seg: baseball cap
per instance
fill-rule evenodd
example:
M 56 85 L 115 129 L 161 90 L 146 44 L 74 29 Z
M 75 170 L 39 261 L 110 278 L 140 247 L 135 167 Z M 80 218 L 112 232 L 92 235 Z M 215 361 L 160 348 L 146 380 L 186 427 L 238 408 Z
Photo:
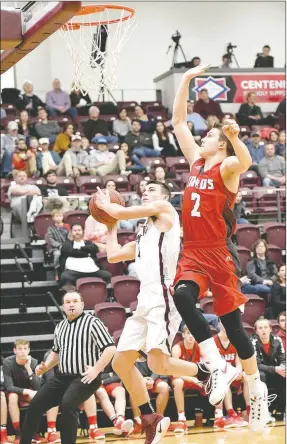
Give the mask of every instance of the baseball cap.
M 80 134 L 76 134 L 72 136 L 72 141 L 79 140 L 81 140 L 81 138 Z
M 8 124 L 7 128 L 10 130 L 18 130 L 18 125 L 16 121 L 10 121 Z
M 260 136 L 260 134 L 258 130 L 253 130 L 251 133 L 251 137 L 256 136 Z
M 97 142 L 99 144 L 107 144 L 107 139 L 103 137 L 100 137 Z
M 41 138 L 40 137 L 39 142 L 40 145 L 45 144 L 49 144 L 50 143 L 48 138 L 47 138 L 43 137 L 45 138 Z

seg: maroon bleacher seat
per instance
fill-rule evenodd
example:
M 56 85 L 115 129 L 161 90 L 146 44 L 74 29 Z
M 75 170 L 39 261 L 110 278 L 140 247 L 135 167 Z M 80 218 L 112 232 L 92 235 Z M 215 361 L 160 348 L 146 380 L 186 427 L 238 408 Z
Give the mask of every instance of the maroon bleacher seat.
M 140 285 L 140 281 L 134 277 L 128 276 L 119 276 L 115 277 L 112 277 L 111 282 L 111 286 L 114 291 L 114 296 L 117 301 L 118 302 L 125 307 L 129 307 L 132 302 L 137 300 L 137 297 L 139 293 Z
M 114 341 L 116 346 L 118 345 L 119 340 L 122 333 L 122 330 L 116 330 L 118 331 L 114 331 L 113 336 Z
M 146 109 L 148 114 L 156 118 L 161 117 L 163 121 L 167 119 L 166 108 L 162 105 L 148 105 Z
M 32 184 L 37 186 L 41 189 L 45 184 L 46 186 L 46 180 L 44 178 L 40 177 L 41 178 L 28 178 L 27 181 L 28 184 Z
M 127 177 L 119 175 L 106 175 L 104 178 L 104 183 L 106 184 L 109 180 L 113 180 L 116 184 L 116 187 L 117 191 L 122 192 L 132 191 L 131 190 L 131 185 Z
M 35 217 L 34 222 L 34 228 L 37 235 L 40 239 L 45 239 L 45 237 L 47 233 L 48 228 L 53 225 L 53 222 L 52 217 L 50 212 L 43 212 L 41 213 Z
M 136 301 L 131 302 L 130 307 L 130 311 L 133 312 L 136 310 L 138 304 L 138 300 L 134 300 Z
M 120 304 L 116 302 L 103 302 L 105 303 L 96 304 L 94 308 L 95 308 L 95 315 L 104 323 L 108 330 L 111 335 L 118 330 L 122 330 L 126 321 L 126 315 L 125 308 Z
M 248 188 L 241 188 L 240 190 L 242 195 L 242 199 L 246 204 L 246 208 L 247 208 L 253 212 L 256 212 L 256 202 L 252 189 Z
M 245 305 L 244 313 L 242 315 L 242 321 L 247 323 L 253 326 L 255 322 L 260 316 L 264 315 L 265 311 L 265 300 L 256 295 L 252 294 L 246 295 L 248 294 L 244 295 L 248 298 L 248 300 Z
M 182 334 L 181 330 L 180 332 L 179 330 L 176 334 L 172 345 L 174 346 L 175 345 L 183 339 Z
M 140 181 L 144 179 L 144 174 L 136 173 L 132 173 L 129 177 L 129 181 L 130 183 L 133 187 L 134 188 Z
M 141 159 L 141 163 L 146 167 L 150 167 L 151 170 L 158 166 L 162 166 L 164 169 L 166 166 L 164 159 L 161 157 L 142 157 Z
M 272 261 L 278 266 L 279 264 L 283 262 L 282 256 L 282 252 L 281 248 L 276 245 L 268 244 L 268 258 Z
M 204 313 L 211 314 L 213 314 L 213 298 L 211 297 L 208 297 L 200 299 L 200 306 Z
M 101 177 L 97 176 L 78 176 L 75 180 L 75 181 L 80 193 L 88 194 L 92 194 L 96 192 L 97 191 L 97 187 L 103 188 L 103 183 Z
M 2 103 L 1 106 L 5 111 L 8 116 L 9 114 L 15 117 L 18 111 L 16 107 L 15 106 L 15 105 L 8 103 Z
M 82 294 L 84 301 L 85 305 L 85 309 L 90 310 L 94 308 L 95 304 L 97 304 L 105 302 L 107 297 L 107 290 L 105 281 L 100 278 L 92 277 L 84 278 L 77 279 L 76 284 L 77 290 Z
M 243 324 L 243 327 L 246 332 L 249 335 L 247 336 L 251 336 L 254 332 L 254 330 L 253 326 L 252 326 L 245 322 L 241 323 Z
M 278 212 L 277 193 L 276 188 L 274 187 L 256 187 L 252 190 L 254 191 L 254 196 L 257 201 L 257 212 L 261 214 L 265 214 L 272 215 L 276 216 Z M 279 198 L 280 200 L 280 196 L 279 194 Z
M 72 118 L 68 115 L 63 115 L 61 116 L 53 116 L 52 120 L 56 121 L 61 128 L 62 128 L 66 125 L 71 123 L 72 125 L 73 123 L 73 122 Z
M 98 253 L 97 256 L 98 260 L 105 270 L 109 271 L 112 275 L 113 276 L 122 276 L 124 272 L 124 264 L 123 262 L 115 263 L 109 263 L 107 259 L 107 255 L 104 253 Z
M 142 101 L 141 104 L 141 106 L 145 109 L 149 106 L 160 106 L 162 105 L 161 101 Z
M 269 320 L 270 325 L 272 329 L 272 334 L 277 335 L 280 329 L 280 327 L 277 321 L 272 319 L 273 320 Z
M 123 108 L 128 109 L 126 108 L 131 107 L 133 108 L 138 105 L 138 102 L 136 101 L 119 101 L 118 100 L 117 105 L 119 109 Z
M 243 246 L 238 246 L 237 248 L 237 252 L 239 257 L 241 268 L 242 275 L 244 275 L 246 272 L 246 268 L 247 264 L 250 259 L 250 250 L 247 248 Z
M 244 188 L 244 187 L 248 188 L 252 188 L 257 187 L 261 185 L 261 179 L 255 171 L 248 171 L 240 175 L 240 188 Z
M 72 224 L 79 223 L 82 227 L 84 229 L 86 220 L 89 215 L 89 212 L 87 211 L 76 210 L 73 210 L 65 212 L 64 217 L 65 223 L 69 224 L 71 226 Z
M 184 189 L 187 183 L 190 173 L 188 170 L 188 172 L 186 171 L 181 173 L 182 185 L 182 189 Z
M 260 232 L 259 227 L 251 224 L 239 224 L 241 225 L 237 225 L 236 231 L 236 235 L 237 243 L 239 246 L 243 246 L 249 249 L 251 249 L 254 242 L 260 238 Z
M 274 222 L 271 222 L 263 224 L 263 231 L 266 235 L 267 242 L 271 244 L 275 245 L 281 248 L 281 249 L 285 249 L 286 247 L 286 228 L 285 224 L 281 223 Z
M 166 163 L 169 170 L 174 172 L 175 173 L 180 173 L 189 172 L 190 168 L 188 161 L 184 158 L 186 157 L 167 157 L 166 159 Z
M 69 194 L 76 194 L 77 192 L 77 188 L 73 178 L 69 177 L 61 176 L 57 176 L 57 184 L 59 185 L 63 185 L 67 190 Z

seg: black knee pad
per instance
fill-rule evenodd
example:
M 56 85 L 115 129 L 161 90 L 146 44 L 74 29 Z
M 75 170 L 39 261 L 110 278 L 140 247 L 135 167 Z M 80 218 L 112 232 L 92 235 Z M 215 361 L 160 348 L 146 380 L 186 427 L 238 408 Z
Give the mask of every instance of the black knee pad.
M 225 315 L 221 316 L 220 319 L 226 331 L 226 333 L 231 343 L 236 349 L 237 352 L 240 359 L 245 360 L 250 358 L 254 355 L 255 351 L 250 339 L 244 329 L 242 324 L 241 317 L 241 312 L 239 308 L 234 311 Z

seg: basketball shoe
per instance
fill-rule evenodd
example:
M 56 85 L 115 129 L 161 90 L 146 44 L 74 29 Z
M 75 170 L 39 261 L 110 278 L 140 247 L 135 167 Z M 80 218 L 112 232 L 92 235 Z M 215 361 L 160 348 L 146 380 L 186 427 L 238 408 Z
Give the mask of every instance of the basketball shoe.
M 230 385 L 237 377 L 239 373 L 237 369 L 222 359 L 222 364 L 220 368 L 215 368 L 208 362 L 204 363 L 205 367 L 210 371 L 210 376 L 206 384 L 205 389 L 207 396 L 208 394 L 210 404 L 216 405 L 222 402 L 227 392 Z
M 47 439 L 48 443 L 53 444 L 53 443 L 57 443 L 61 442 L 60 434 L 55 431 L 51 431 L 53 432 L 48 432 Z
M 0 444 L 10 444 L 8 438 L 7 433 L 7 429 L 1 429 L 0 436 Z
M 187 429 L 187 425 L 186 421 L 178 421 L 175 425 L 173 429 L 174 433 L 178 436 L 179 436 L 186 433 L 188 428 Z
M 158 444 L 163 437 L 166 433 L 169 427 L 170 423 L 170 418 L 154 413 L 145 415 L 141 416 L 142 422 L 142 432 L 146 432 L 146 437 L 145 444 Z
M 261 432 L 268 423 L 270 419 L 270 414 L 268 409 L 268 405 L 275 399 L 277 395 L 272 395 L 268 396 L 268 390 L 266 384 L 260 380 L 260 390 L 256 393 L 250 393 L 250 406 L 249 423 L 249 427 L 251 431 L 256 432 Z
M 129 435 L 133 432 L 134 428 L 134 425 L 132 420 L 126 420 L 121 416 L 117 418 L 114 424 L 114 426 L 113 433 L 118 436 L 122 436 L 125 437 Z
M 105 440 L 105 435 L 101 430 L 96 427 L 95 428 L 89 429 L 89 439 L 92 440 L 97 441 L 101 441 Z

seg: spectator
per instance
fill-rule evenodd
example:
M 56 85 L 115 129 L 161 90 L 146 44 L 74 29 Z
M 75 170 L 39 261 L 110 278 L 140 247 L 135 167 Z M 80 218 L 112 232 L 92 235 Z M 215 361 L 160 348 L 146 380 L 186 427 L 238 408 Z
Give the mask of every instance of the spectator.
M 90 151 L 89 156 L 86 151 L 82 150 L 87 154 L 85 158 L 85 165 L 90 175 L 98 175 L 101 177 L 111 174 L 117 174 L 120 172 L 124 175 L 128 175 L 131 173 L 125 170 L 125 161 L 121 153 L 117 152 L 117 154 L 113 153 L 108 150 L 107 141 L 106 137 L 102 137 L 97 139 L 97 149 Z
M 15 149 L 19 139 L 25 140 L 24 136 L 18 134 L 18 125 L 16 121 L 10 121 L 7 126 L 7 134 L 1 134 L 1 157 L 2 161 L 1 170 L 2 174 L 5 176 L 12 172 L 12 155 Z
M 58 153 L 49 150 L 49 139 L 47 138 L 40 138 L 39 141 L 40 147 L 39 145 L 37 156 L 37 170 L 41 173 L 39 174 L 44 175 L 48 172 L 46 171 L 52 170 L 57 171 L 61 161 L 61 159 Z M 60 170 L 62 167 L 61 165 Z
M 166 173 L 163 167 L 157 165 L 154 171 L 155 176 L 155 180 L 166 184 L 172 192 L 179 192 L 181 191 L 179 186 L 171 179 L 166 179 Z M 180 195 L 176 195 L 171 198 L 171 204 L 176 207 L 180 205 Z
M 212 129 L 215 125 L 219 124 L 219 118 L 218 120 L 217 116 L 213 115 L 209 115 L 206 120 L 207 124 L 207 132 Z
M 271 305 L 274 319 L 275 318 L 277 318 L 280 312 L 285 311 L 286 311 L 286 271 L 285 264 L 280 264 L 278 267 L 277 277 L 277 281 L 275 282 L 271 288 Z
M 201 59 L 200 58 L 196 56 L 197 57 L 193 57 L 190 63 L 191 66 L 189 67 L 193 68 L 199 65 L 200 65 L 201 61 Z
M 140 131 L 144 133 L 152 133 L 154 130 L 154 119 L 153 119 L 149 116 L 147 114 L 143 107 L 139 106 L 141 105 L 136 105 L 135 108 L 135 118 L 140 121 L 141 125 L 141 127 Z
M 74 108 L 78 108 L 85 107 L 89 105 L 91 105 L 92 101 L 87 91 L 84 91 L 84 95 L 80 89 L 76 89 L 75 86 L 75 82 L 73 82 L 72 87 L 72 89 L 70 95 L 71 106 Z
M 277 320 L 278 323 L 280 328 L 277 334 L 281 339 L 284 347 L 285 353 L 286 356 L 286 312 L 284 312 L 286 311 L 282 312 L 278 315 Z
M 113 132 L 118 136 L 120 140 L 124 140 L 124 138 L 128 133 L 131 129 L 131 121 L 129 117 L 127 116 L 127 112 L 125 108 L 123 108 L 119 111 L 117 119 L 116 118 L 113 122 Z
M 131 155 L 130 152 L 128 144 L 126 142 L 122 142 L 120 145 L 120 149 L 117 153 L 121 172 L 122 175 L 127 175 L 128 172 L 133 173 L 139 173 L 145 171 L 145 167 L 140 160 L 135 154 Z
M 59 134 L 61 130 L 57 122 L 52 120 L 48 120 L 48 116 L 47 112 L 44 108 L 40 108 L 38 111 L 38 115 L 39 121 L 35 126 L 35 130 L 39 138 L 48 137 L 50 142 L 50 143 L 54 143 L 58 134 Z
M 38 363 L 36 359 L 30 356 L 30 345 L 29 341 L 21 339 L 15 340 L 14 351 L 14 355 L 7 357 L 3 362 L 4 385 L 5 389 L 8 394 L 8 399 L 9 411 L 16 438 L 15 436 L 14 444 L 19 444 L 20 440 L 20 407 L 26 406 L 29 404 L 40 388 L 41 381 L 39 377 L 35 375 L 35 369 Z M 47 413 L 48 428 L 52 425 L 56 425 L 56 420 L 58 411 L 58 407 L 52 407 Z M 33 442 L 41 443 L 42 441 L 38 434 L 34 433 Z M 48 433 L 48 442 L 56 442 L 50 440 L 50 437 Z M 59 435 L 57 435 L 57 439 L 59 440 Z
M 236 218 L 237 225 L 238 224 L 248 224 L 249 222 L 246 218 L 246 216 L 250 215 L 251 211 L 246 208 L 246 203 L 243 201 L 241 192 L 240 189 L 237 193 L 235 200 L 235 203 L 233 211 Z
M 178 147 L 176 145 L 175 140 L 172 133 L 166 128 L 163 122 L 159 121 L 158 120 L 154 134 L 152 135 L 153 147 L 155 151 L 157 151 L 159 156 L 167 157 L 171 156 L 173 157 L 177 156 Z
M 62 157 L 66 151 L 70 148 L 71 143 L 71 139 L 74 134 L 74 127 L 72 124 L 68 124 L 63 127 L 63 128 L 61 133 L 57 136 L 53 149 L 56 152 Z
M 282 415 L 282 420 L 285 411 L 286 403 L 286 379 L 285 356 L 285 351 L 280 337 L 276 336 L 271 333 L 271 328 L 268 320 L 262 317 L 257 320 L 255 324 L 255 335 L 252 341 L 255 349 L 259 372 L 260 372 L 260 379 L 267 384 L 268 389 L 272 388 L 277 395 L 277 400 L 278 410 Z
M 286 96 L 279 104 L 276 110 L 275 115 L 278 119 L 278 123 L 281 130 L 286 129 Z
M 263 182 L 263 186 L 275 186 L 277 187 L 284 186 L 286 182 L 285 177 L 285 172 L 286 168 L 284 158 L 275 154 L 275 147 L 273 143 L 268 143 L 265 147 L 265 156 L 259 163 L 259 172 Z
M 66 240 L 61 249 L 60 264 L 61 270 L 64 270 L 61 276 L 61 285 L 63 286 L 76 284 L 77 279 L 84 277 L 99 277 L 108 282 L 110 281 L 111 275 L 108 271 L 99 268 L 97 258 L 97 253 L 99 252 L 99 248 L 90 241 L 84 241 L 83 236 L 83 228 L 78 224 L 73 224 L 71 228 L 71 240 Z
M 229 54 L 224 54 L 222 57 L 222 64 L 217 68 L 223 69 L 227 68 L 228 69 L 230 68 L 230 64 L 233 62 L 230 62 L 230 58 Z
M 26 110 L 22 110 L 19 115 L 18 132 L 18 133 L 22 135 L 26 138 L 26 142 L 29 143 L 29 139 L 31 136 L 35 136 L 35 131 L 34 124 L 32 124 L 29 120 L 29 115 L 27 111 Z
M 1 107 L 0 110 L 1 114 L 0 115 L 0 119 L 2 120 L 6 119 L 7 115 L 5 109 Z
M 131 206 L 140 205 L 141 203 L 142 194 L 143 194 L 145 187 L 148 182 L 146 179 L 142 179 L 135 187 L 135 189 L 136 193 L 131 195 L 129 198 L 127 205 L 127 206 Z
M 118 226 L 120 229 L 127 230 L 133 230 L 133 224 L 132 220 L 120 220 Z M 114 180 L 109 180 L 105 182 L 105 188 L 108 190 L 112 190 L 112 191 L 116 190 L 116 184 Z
M 269 137 L 268 141 L 274 144 L 276 144 L 278 142 L 279 136 L 279 132 L 276 130 L 272 130 L 271 132 L 270 130 Z
M 201 115 L 196 112 L 194 112 L 194 101 L 188 100 L 187 103 L 187 121 L 188 125 L 191 121 L 194 130 L 193 135 L 195 136 L 203 133 L 207 128 L 206 122 L 205 121 L 201 116 Z M 165 126 L 169 126 L 172 125 L 172 121 L 164 122 Z
M 193 122 L 191 121 L 187 121 L 187 125 L 190 131 L 196 142 L 199 142 L 201 140 L 201 136 L 200 135 L 196 135 L 196 133 Z M 201 131 L 202 136 L 204 133 L 204 131 Z
M 273 56 L 270 56 L 270 51 L 271 49 L 269 45 L 265 45 L 263 48 L 262 53 L 257 54 L 257 59 L 256 57 L 254 68 L 273 68 L 274 66 L 274 60 Z
M 84 240 L 87 240 L 92 242 L 98 247 L 99 251 L 104 253 L 106 252 L 106 248 L 107 234 L 108 229 L 106 225 L 95 220 L 91 214 L 86 220 L 85 223 L 84 236 Z
M 87 161 L 89 155 L 86 151 L 81 148 L 81 137 L 78 133 L 72 136 L 71 147 L 66 151 L 61 162 L 64 168 L 65 173 L 66 176 L 77 177 L 82 174 L 88 174 Z M 61 173 L 57 171 L 58 175 Z
M 85 150 L 88 154 L 95 148 L 92 146 L 90 146 L 90 143 L 87 137 L 82 137 L 81 142 L 81 146 L 83 150 Z
M 270 293 L 272 284 L 277 281 L 277 269 L 275 264 L 268 257 L 268 247 L 266 241 L 262 239 L 258 239 L 254 244 L 252 249 L 253 253 L 253 258 L 247 264 L 247 276 L 251 281 L 251 285 L 246 285 L 242 287 L 242 292 L 245 294 L 256 294 L 265 300 L 266 308 L 268 304 L 268 296 Z
M 209 114 L 214 115 L 221 121 L 224 116 L 224 115 L 221 109 L 220 104 L 209 98 L 208 91 L 207 89 L 203 88 L 199 91 L 198 96 L 199 94 L 199 100 L 195 103 L 194 108 L 194 112 L 198 113 L 199 114 L 206 120 Z
M 22 221 L 22 198 L 26 198 L 28 196 L 40 196 L 41 194 L 40 189 L 35 185 L 27 183 L 27 179 L 28 179 L 26 171 L 19 171 L 15 178 L 15 183 L 11 184 L 8 190 L 8 196 L 10 203 L 11 209 L 16 221 Z
M 44 209 L 51 212 L 55 209 L 62 211 L 64 213 L 70 209 L 69 201 L 64 197 L 68 196 L 68 192 L 65 186 L 57 184 L 57 178 L 56 174 L 54 170 L 48 170 L 45 175 L 45 177 L 47 184 L 41 187 L 41 192 L 43 199 Z
M 159 152 L 154 150 L 153 147 L 152 139 L 151 135 L 147 133 L 141 132 L 141 122 L 135 118 L 132 122 L 132 128 L 131 132 L 129 132 L 125 138 L 125 142 L 127 143 L 133 154 L 137 155 L 139 158 L 144 157 L 159 157 Z
M 35 137 L 31 137 L 29 140 L 29 148 L 32 153 L 34 153 L 35 156 L 37 156 L 37 154 L 39 146 L 39 142 L 37 138 Z
M 32 116 L 37 116 L 37 112 L 39 107 L 45 107 L 45 105 L 42 101 L 37 95 L 33 94 L 33 83 L 27 80 L 23 85 L 24 94 L 20 94 L 16 102 L 16 106 L 20 111 L 25 110 Z
M 64 214 L 61 210 L 56 209 L 52 211 L 53 225 L 49 227 L 47 233 L 45 237 L 47 244 L 48 252 L 52 254 L 54 261 L 54 266 L 57 271 L 60 265 L 59 261 L 61 253 L 61 249 L 64 243 L 67 239 L 70 228 L 69 224 L 63 224 Z
M 259 174 L 259 167 L 258 165 L 260 161 L 264 158 L 265 152 L 265 146 L 264 142 L 260 139 L 260 134 L 258 130 L 255 130 L 251 132 L 251 140 L 247 140 L 245 143 L 247 147 L 252 158 L 252 164 L 250 168 L 248 169 L 256 171 L 257 174 Z
M 84 128 L 84 132 L 85 136 L 89 139 L 89 141 L 94 143 L 98 143 L 98 139 L 105 137 L 108 143 L 114 143 L 118 141 L 118 138 L 115 136 L 111 136 L 108 129 L 108 123 L 104 120 L 99 118 L 100 114 L 100 109 L 95 106 L 91 106 L 89 109 L 89 119 L 85 123 Z
M 18 142 L 15 150 L 12 155 L 13 177 L 20 171 L 25 171 L 28 177 L 35 177 L 37 174 L 36 157 L 32 151 L 28 149 L 25 140 L 20 139 Z
M 256 103 L 256 92 L 249 92 L 246 97 L 246 103 L 242 104 L 239 109 L 238 113 L 236 116 L 238 120 L 239 125 L 246 125 L 250 126 L 257 125 L 272 125 L 276 122 L 276 118 L 272 116 L 267 116 L 269 117 L 264 118 L 260 107 Z
M 279 135 L 278 142 L 275 146 L 276 151 L 276 155 L 282 156 L 282 157 L 286 158 L 286 132 L 284 131 L 280 131 Z
M 46 102 L 48 111 L 50 116 L 54 117 L 58 115 L 68 114 L 72 119 L 75 124 L 77 124 L 78 115 L 75 107 L 71 107 L 71 101 L 69 96 L 67 92 L 63 91 L 61 88 L 61 83 L 59 79 L 55 78 L 52 85 L 54 90 L 47 92 L 46 97 Z

